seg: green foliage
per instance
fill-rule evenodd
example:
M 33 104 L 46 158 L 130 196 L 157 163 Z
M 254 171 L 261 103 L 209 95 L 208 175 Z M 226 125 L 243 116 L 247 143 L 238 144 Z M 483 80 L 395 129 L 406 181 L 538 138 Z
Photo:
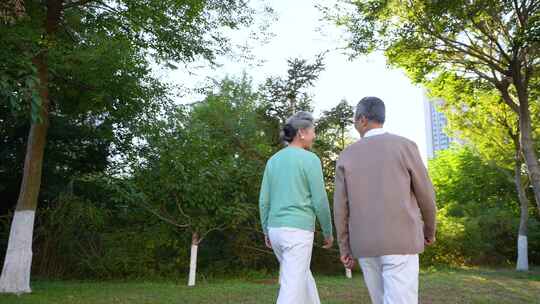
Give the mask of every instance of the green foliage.
M 72 181 L 84 174 L 95 172 L 104 171 L 109 163 L 108 157 L 111 152 L 111 146 L 113 142 L 113 127 L 110 122 L 104 122 L 87 115 L 82 115 L 75 118 L 56 112 L 51 114 L 51 126 L 48 133 L 49 141 L 45 149 L 47 157 L 44 162 L 43 169 L 43 179 L 40 200 L 47 205 L 51 203 L 62 191 L 67 191 Z M 0 104 L 0 194 L 3 203 L 0 207 L 0 214 L 3 214 L 14 205 L 17 199 L 26 149 L 26 139 L 30 125 L 30 121 L 12 115 L 7 104 Z
M 111 205 L 107 208 L 78 196 L 62 194 L 53 207 L 41 208 L 37 219 L 34 244 L 35 252 L 33 263 L 34 272 L 40 277 L 55 278 L 94 278 L 99 279 L 153 277 L 173 277 L 188 268 L 187 247 L 190 240 L 181 237 L 167 225 L 148 219 L 144 210 L 133 208 L 128 214 L 127 206 L 115 207 Z
M 513 182 L 511 172 L 487 164 L 468 147 L 461 147 L 457 146 L 451 149 L 439 152 L 436 158 L 431 161 L 429 165 L 430 175 L 436 191 L 438 206 L 447 207 L 449 215 L 458 217 L 469 216 L 477 216 L 483 213 L 486 208 L 507 208 L 518 212 L 517 196 Z
M 516 255 L 517 233 L 519 225 L 519 205 L 512 180 L 499 168 L 486 163 L 468 147 L 455 147 L 449 150 L 440 152 L 430 163 L 429 170 L 437 195 L 437 202 L 439 207 L 437 241 L 436 245 L 426 250 L 422 257 L 423 262 L 429 264 L 461 265 L 492 264 L 498 265 L 512 263 Z M 537 237 L 540 232 L 538 229 L 540 221 L 534 216 L 534 209 L 531 205 L 529 225 L 529 259 L 534 265 L 540 257 L 538 253 L 540 243 Z
M 320 157 L 323 164 L 323 172 L 328 192 L 332 197 L 335 168 L 335 163 L 341 152 L 352 141 L 348 133 L 349 129 L 353 124 L 354 114 L 353 109 L 346 100 L 342 100 L 338 105 L 331 109 L 323 112 L 321 117 L 317 121 L 316 129 L 317 135 L 314 150 Z
M 257 193 L 257 183 L 252 183 L 259 180 L 266 156 L 271 149 L 267 144 L 268 140 L 257 126 L 258 117 L 255 102 L 256 94 L 252 93 L 250 84 L 244 80 L 238 83 L 228 80 L 224 80 L 217 93 L 212 93 L 203 101 L 194 105 L 187 116 L 182 119 L 182 109 L 172 113 L 173 119 L 169 119 L 160 129 L 148 137 L 148 154 L 141 154 L 145 161 L 134 171 L 134 180 L 139 190 L 143 193 L 146 206 L 162 217 L 175 220 L 177 227 L 187 229 L 205 236 L 208 232 L 233 227 L 240 224 L 256 211 Z
M 272 77 L 268 78 L 260 90 L 266 107 L 266 114 L 270 117 L 278 119 L 279 123 L 284 124 L 287 118 L 299 111 L 305 111 L 312 112 L 313 108 L 312 103 L 312 97 L 307 90 L 313 86 L 319 75 L 325 69 L 324 60 L 324 54 L 318 55 L 313 63 L 309 63 L 306 59 L 301 59 L 297 58 L 288 60 L 288 69 L 286 78 L 280 77 Z
M 42 208 L 38 214 L 35 231 L 34 245 L 36 249 L 33 261 L 33 267 L 39 276 L 50 277 L 63 277 L 67 274 L 80 276 L 86 273 L 80 267 L 85 262 L 84 258 L 92 254 L 99 242 L 99 236 L 98 232 L 103 230 L 107 216 L 106 211 L 93 206 L 90 202 L 75 196 L 62 194 L 58 199 L 54 207 Z M 74 266 L 79 272 L 74 271 Z
M 133 148 L 135 134 L 140 133 L 140 126 L 147 124 L 171 105 L 175 88 L 155 77 L 152 71 L 156 63 L 174 67 L 169 61 L 191 62 L 198 59 L 213 61 L 216 55 L 229 52 L 232 47 L 226 38 L 226 31 L 252 24 L 253 9 L 243 1 L 125 1 L 74 1 L 55 7 L 53 1 L 47 2 L 29 0 L 20 2 L 23 6 L 21 18 L 2 24 L 0 29 L 0 79 L 0 182 L 0 193 L 7 202 L 0 207 L 2 214 L 15 203 L 20 183 L 27 136 L 30 124 L 41 119 L 41 99 L 38 93 L 39 82 L 35 60 L 40 57 L 47 71 L 46 84 L 48 90 L 50 125 L 44 160 L 43 181 L 40 202 L 50 203 L 72 181 L 84 174 L 104 171 L 107 166 L 126 157 L 127 152 Z M 60 9 L 58 23 L 51 23 L 55 8 Z M 115 169 L 121 165 L 112 164 Z
M 518 9 L 512 1 L 410 1 L 405 3 L 397 0 L 367 0 L 363 1 L 344 2 L 350 4 L 341 6 L 342 10 L 329 15 L 337 24 L 345 26 L 350 32 L 349 48 L 357 55 L 381 49 L 385 51 L 391 63 L 405 68 L 416 81 L 429 79 L 431 75 L 449 70 L 470 73 L 486 80 L 493 75 L 481 75 L 491 68 L 497 73 L 504 73 L 513 59 L 511 55 L 513 51 L 520 52 L 537 46 L 538 41 L 525 33 L 532 33 L 537 26 L 536 18 L 527 18 L 522 16 L 536 16 L 540 8 L 534 4 Z
M 503 103 L 498 92 L 485 86 L 480 82 L 470 80 L 448 72 L 440 75 L 427 85 L 432 96 L 442 99 L 437 105 L 439 111 L 443 112 L 448 120 L 447 130 L 452 136 L 465 140 L 474 145 L 477 152 L 485 159 L 492 161 L 494 165 L 511 170 L 515 163 L 516 149 L 520 146 L 519 140 L 518 115 L 510 110 L 508 106 Z M 530 106 L 534 113 L 538 111 L 538 105 L 534 104 Z M 537 121 L 533 121 L 533 129 L 538 129 Z M 536 136 L 538 132 L 533 132 Z

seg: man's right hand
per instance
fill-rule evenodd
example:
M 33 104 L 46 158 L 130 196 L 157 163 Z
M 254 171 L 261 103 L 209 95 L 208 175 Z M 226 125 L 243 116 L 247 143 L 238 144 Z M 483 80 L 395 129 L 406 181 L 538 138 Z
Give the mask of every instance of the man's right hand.
M 340 259 L 341 259 L 341 261 L 345 267 L 345 268 L 349 269 L 353 269 L 356 263 L 355 258 L 350 255 L 342 255 Z
M 430 246 L 434 244 L 435 242 L 435 237 L 431 238 L 425 237 L 425 244 L 426 246 Z

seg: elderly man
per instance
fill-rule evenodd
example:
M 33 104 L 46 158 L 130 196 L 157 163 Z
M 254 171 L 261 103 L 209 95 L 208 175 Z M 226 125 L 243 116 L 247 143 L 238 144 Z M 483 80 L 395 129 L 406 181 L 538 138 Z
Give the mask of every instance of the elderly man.
M 359 261 L 372 302 L 376 304 L 418 303 L 419 254 L 424 250 L 424 246 L 435 243 L 436 211 L 434 190 L 415 143 L 402 137 L 387 133 L 383 128 L 385 120 L 385 104 L 377 97 L 365 97 L 358 103 L 355 115 L 355 127 L 362 139 L 343 150 L 337 162 L 336 169 L 334 203 L 334 216 L 342 262 L 349 269 L 355 265 L 355 259 Z

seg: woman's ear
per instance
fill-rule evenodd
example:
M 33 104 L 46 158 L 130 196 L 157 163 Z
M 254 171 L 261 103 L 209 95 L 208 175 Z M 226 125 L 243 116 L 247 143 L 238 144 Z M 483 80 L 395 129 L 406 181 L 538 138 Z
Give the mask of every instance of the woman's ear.
M 301 138 L 299 139 L 304 139 L 305 137 L 305 130 L 303 129 L 299 129 L 298 132 L 298 136 Z

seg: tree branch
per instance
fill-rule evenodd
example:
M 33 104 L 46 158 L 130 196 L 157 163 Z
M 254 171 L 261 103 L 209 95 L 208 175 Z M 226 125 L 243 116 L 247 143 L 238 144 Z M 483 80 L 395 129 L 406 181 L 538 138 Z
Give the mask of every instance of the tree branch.
M 168 223 L 176 227 L 181 228 L 186 228 L 191 226 L 188 224 L 180 224 L 173 220 L 164 216 L 145 203 L 141 202 L 139 202 L 140 205 L 149 212 L 151 213 L 163 221 Z
M 249 246 L 245 245 L 241 247 L 257 251 L 263 253 L 273 255 L 273 251 L 269 250 L 266 250 L 251 246 Z
M 491 68 L 499 71 L 504 74 L 505 72 L 503 68 L 499 65 L 500 63 L 497 59 L 468 44 L 459 41 L 446 36 L 431 29 L 436 28 L 430 18 L 424 18 L 430 20 L 426 22 L 420 20 L 420 23 L 423 27 L 424 31 L 429 35 L 439 40 L 448 48 L 454 49 L 462 53 L 464 53 L 470 56 L 478 59 L 486 64 Z
M 468 55 L 472 57 L 476 58 L 484 63 L 491 68 L 496 70 L 503 74 L 505 74 L 506 71 L 498 64 L 498 60 L 489 55 L 477 50 L 466 44 L 435 33 L 433 31 L 433 35 L 438 39 L 442 41 L 447 47 L 452 48 L 460 52 Z
M 197 243 L 201 243 L 206 237 L 210 232 L 219 231 L 223 231 L 226 227 L 228 225 L 224 224 L 219 226 L 208 230 L 199 238 L 199 242 Z
M 485 22 L 475 23 L 473 20 L 473 24 L 476 24 L 481 33 L 487 37 L 490 41 L 496 45 L 499 50 L 501 55 L 510 62 L 511 58 L 509 54 L 507 53 L 499 42 L 497 38 L 490 34 L 489 29 L 485 26 Z
M 497 85 L 497 88 L 501 93 L 502 98 L 505 103 L 515 112 L 519 114 L 519 105 L 513 100 L 508 91 L 509 84 L 507 80 L 506 79 L 502 81 Z
M 191 217 L 187 215 L 184 211 L 182 207 L 179 199 L 177 194 L 176 193 L 172 194 L 174 195 L 176 203 L 177 208 L 181 215 L 185 217 L 189 223 L 190 224 L 186 224 L 190 226 L 192 225 L 192 221 Z
M 516 15 L 519 21 L 521 27 L 523 28 L 525 25 L 525 18 L 523 14 L 523 12 L 521 12 L 521 7 L 520 9 L 519 4 L 517 0 L 513 0 L 513 4 Z
M 74 7 L 83 6 L 90 3 L 95 2 L 99 2 L 99 0 L 81 0 L 79 1 L 71 2 L 64 5 L 63 8 L 64 9 L 69 9 Z

